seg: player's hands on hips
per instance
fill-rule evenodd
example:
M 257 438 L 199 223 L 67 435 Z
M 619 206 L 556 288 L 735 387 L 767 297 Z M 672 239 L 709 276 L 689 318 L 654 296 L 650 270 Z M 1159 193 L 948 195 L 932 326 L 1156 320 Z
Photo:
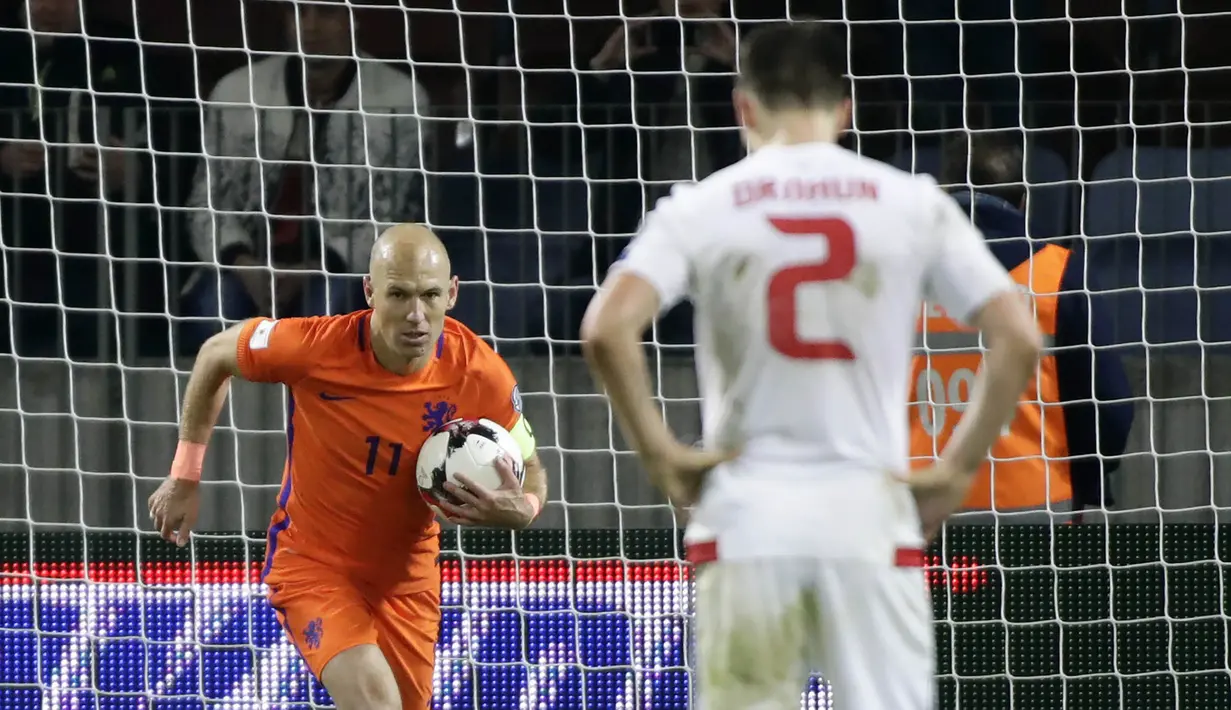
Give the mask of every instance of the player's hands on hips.
M 693 505 L 699 497 L 707 474 L 715 467 L 738 456 L 738 452 L 718 451 L 688 446 L 676 441 L 664 450 L 643 455 L 642 459 L 655 486 L 664 493 L 670 502 L 677 507 L 687 507 Z
M 484 526 L 517 529 L 525 528 L 533 521 L 536 511 L 526 498 L 521 485 L 516 478 L 512 463 L 505 455 L 493 462 L 502 484 L 495 490 L 488 489 L 459 474 L 455 478 L 462 485 L 446 482 L 443 487 L 459 501 L 461 505 L 454 505 L 442 500 L 437 504 L 448 521 L 460 525 Z
M 199 482 L 168 477 L 150 497 L 148 501 L 148 509 L 155 528 L 159 531 L 161 537 L 182 547 L 188 543 L 191 530 L 197 520 L 199 509 Z
M 914 497 L 925 539 L 930 541 L 940 530 L 945 520 L 959 509 L 967 494 L 975 473 L 963 471 L 942 460 L 930 466 L 899 476 L 900 480 L 908 484 Z

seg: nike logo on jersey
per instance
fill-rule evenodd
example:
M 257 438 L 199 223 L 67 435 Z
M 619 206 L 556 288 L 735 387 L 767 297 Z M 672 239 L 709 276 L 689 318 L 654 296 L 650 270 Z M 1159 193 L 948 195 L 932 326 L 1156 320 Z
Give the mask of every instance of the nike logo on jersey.
M 329 401 L 341 401 L 352 400 L 356 397 L 335 395 L 325 392 L 321 392 L 319 396 L 322 400 Z

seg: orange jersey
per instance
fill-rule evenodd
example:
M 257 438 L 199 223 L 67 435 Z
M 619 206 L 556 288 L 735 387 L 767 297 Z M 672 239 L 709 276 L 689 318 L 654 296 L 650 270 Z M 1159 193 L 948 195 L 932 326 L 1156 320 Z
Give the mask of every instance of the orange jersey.
M 370 310 L 340 316 L 252 320 L 241 329 L 237 359 L 242 377 L 255 382 L 280 382 L 289 388 L 286 462 L 277 508 L 271 520 L 265 566 L 266 573 L 288 554 L 321 562 L 355 580 L 392 593 L 408 593 L 436 586 L 439 525 L 418 492 L 415 473 L 416 455 L 431 431 L 452 418 L 488 418 L 511 430 L 520 419 L 520 398 L 514 377 L 503 359 L 468 328 L 448 317 L 430 363 L 417 373 L 402 377 L 383 368 L 375 359 L 370 344 Z

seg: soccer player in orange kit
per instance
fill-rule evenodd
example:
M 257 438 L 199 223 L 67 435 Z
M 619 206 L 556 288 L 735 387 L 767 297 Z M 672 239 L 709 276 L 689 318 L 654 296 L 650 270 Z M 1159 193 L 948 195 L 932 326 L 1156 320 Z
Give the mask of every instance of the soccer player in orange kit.
M 203 454 L 233 376 L 257 382 L 280 382 L 289 389 L 287 457 L 277 509 L 271 520 L 263 576 L 273 606 L 287 634 L 341 710 L 418 710 L 429 707 L 440 615 L 439 526 L 418 493 L 414 467 L 419 448 L 432 430 L 454 417 L 489 418 L 515 434 L 526 461 L 524 484 L 519 485 L 506 461 L 500 465 L 504 485 L 493 491 L 464 480 L 465 488 L 449 487 L 463 504 L 441 506 L 451 522 L 522 529 L 535 519 L 546 496 L 546 478 L 512 373 L 502 359 L 474 333 L 447 315 L 459 292 L 444 246 L 426 227 L 410 224 L 391 227 L 377 240 L 364 284 L 369 310 L 339 316 L 249 320 L 212 337 L 199 351 L 186 392 L 177 452 L 170 476 L 149 499 L 150 514 L 163 536 L 184 546 L 197 516 Z

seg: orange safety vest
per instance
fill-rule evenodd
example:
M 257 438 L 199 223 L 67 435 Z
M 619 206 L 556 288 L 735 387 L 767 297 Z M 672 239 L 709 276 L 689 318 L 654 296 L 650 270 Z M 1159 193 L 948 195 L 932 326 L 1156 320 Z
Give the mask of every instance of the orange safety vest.
M 1012 421 L 992 448 L 990 458 L 979 471 L 963 507 L 967 510 L 999 510 L 1046 508 L 1051 504 L 1072 501 L 1068 448 L 1054 356 L 1045 353 Z M 975 376 L 983 361 L 978 332 L 955 322 L 939 307 L 927 303 L 917 325 L 917 355 L 913 358 L 910 401 L 911 454 L 913 467 L 927 466 L 943 451 L 970 396 Z M 1057 299 L 1069 253 L 1068 249 L 1048 244 L 1010 272 L 1013 279 L 1030 294 L 1040 330 L 1049 346 L 1055 336 Z

